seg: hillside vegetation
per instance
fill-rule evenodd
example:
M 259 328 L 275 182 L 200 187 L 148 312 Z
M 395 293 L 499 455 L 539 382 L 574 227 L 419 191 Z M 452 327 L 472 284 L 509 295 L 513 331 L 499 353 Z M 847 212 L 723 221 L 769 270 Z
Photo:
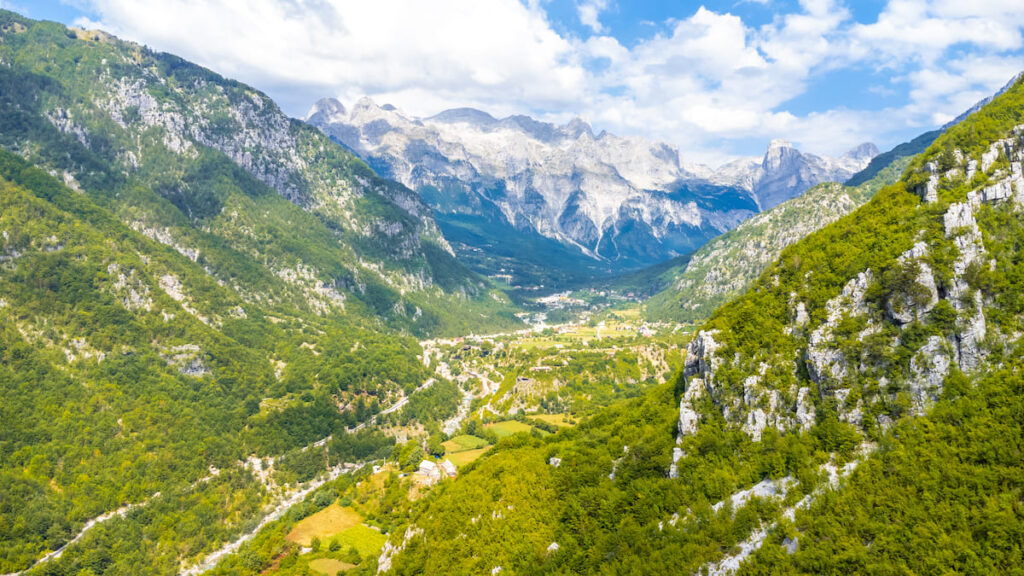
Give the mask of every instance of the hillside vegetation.
M 429 377 L 415 336 L 517 326 L 508 298 L 457 263 L 419 198 L 399 184 L 378 178 L 363 163 L 309 126 L 287 119 L 266 95 L 185 61 L 107 36 L 0 13 L 0 419 L 0 574 L 25 569 L 73 540 L 66 552 L 32 569 L 42 574 L 138 573 L 175 574 L 254 525 L 269 507 L 328 466 L 338 474 L 340 464 L 388 455 L 394 441 L 374 430 L 346 435 L 346 430 L 408 395 Z M 323 439 L 319 450 L 301 450 Z
M 689 344 L 685 368 L 676 383 L 601 412 L 575 428 L 544 438 L 510 437 L 447 489 L 430 495 L 405 528 L 392 532 L 388 574 L 440 573 L 622 573 L 879 573 L 1014 572 L 1022 563 L 1021 460 L 1020 337 L 1024 315 L 1018 280 L 1024 234 L 1020 211 L 1024 205 L 1024 84 L 1019 83 L 942 136 L 911 162 L 898 182 L 879 191 L 865 206 L 784 250 L 746 293 L 718 309 Z
M 708 318 L 715 309 L 745 291 L 778 256 L 784 248 L 859 208 L 883 187 L 895 183 L 914 155 L 923 151 L 940 133 L 934 130 L 874 158 L 866 169 L 852 177 L 845 185 L 825 183 L 812 187 L 803 194 L 746 220 L 732 230 L 711 240 L 685 260 L 668 270 L 659 270 L 651 284 L 659 290 L 646 301 L 645 316 L 651 321 L 673 321 L 699 324 Z M 626 277 L 621 288 L 633 283 Z

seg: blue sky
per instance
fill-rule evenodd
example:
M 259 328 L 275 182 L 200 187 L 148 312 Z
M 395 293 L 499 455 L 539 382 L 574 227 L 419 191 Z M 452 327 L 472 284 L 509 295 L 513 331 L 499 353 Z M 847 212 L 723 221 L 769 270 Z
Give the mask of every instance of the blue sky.
M 122 37 L 177 54 L 266 91 L 290 114 L 301 118 L 317 98 L 331 95 L 348 104 L 365 95 L 423 117 L 457 105 L 478 107 L 498 116 L 520 112 L 560 123 L 581 115 L 599 130 L 663 140 L 678 146 L 685 161 L 718 164 L 737 156 L 760 155 L 771 138 L 786 138 L 808 151 L 837 155 L 863 141 L 873 141 L 884 149 L 944 123 L 1024 70 L 1024 11 L 1017 0 L 741 0 L 690 2 L 599 0 L 246 0 L 0 0 L 0 4 L 31 17 L 105 29 Z

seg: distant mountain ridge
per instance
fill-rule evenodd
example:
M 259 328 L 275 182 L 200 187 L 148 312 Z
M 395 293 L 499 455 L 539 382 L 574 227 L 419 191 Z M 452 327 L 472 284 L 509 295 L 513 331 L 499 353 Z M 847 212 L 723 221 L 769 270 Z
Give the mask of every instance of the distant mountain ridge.
M 843 181 L 865 166 L 878 149 L 866 143 L 838 160 L 802 153 L 783 140 L 773 141 L 762 159 L 740 159 L 716 171 L 701 165 L 682 162 L 675 146 L 634 137 L 619 137 L 603 131 L 595 135 L 590 125 L 578 117 L 562 127 L 520 115 L 499 119 L 477 109 L 455 108 L 428 118 L 417 118 L 364 97 L 348 109 L 336 99 L 322 99 L 311 110 L 306 120 L 359 155 L 377 171 L 416 190 L 435 211 L 439 224 L 458 254 L 482 271 L 493 273 L 495 264 L 477 256 L 479 252 L 498 252 L 498 268 L 525 277 L 524 270 L 543 269 L 552 252 L 571 265 L 595 273 L 616 271 L 654 264 L 691 251 L 755 213 L 784 201 L 823 181 Z M 538 253 L 502 251 L 501 244 L 520 241 L 525 235 L 546 249 Z
M 767 210 L 801 194 L 809 188 L 823 182 L 842 182 L 866 167 L 871 160 L 880 153 L 875 144 L 865 143 L 857 146 L 838 158 L 833 158 L 800 152 L 784 139 L 775 139 L 770 142 L 763 158 L 743 158 L 730 162 L 704 177 L 713 184 L 742 187 L 753 192 L 762 211 Z

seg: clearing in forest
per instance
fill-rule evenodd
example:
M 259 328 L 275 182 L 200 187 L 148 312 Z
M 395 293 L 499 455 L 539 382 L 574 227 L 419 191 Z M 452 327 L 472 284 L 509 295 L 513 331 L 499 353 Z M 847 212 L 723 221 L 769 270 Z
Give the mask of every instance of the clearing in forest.
M 445 457 L 451 461 L 458 469 L 474 461 L 488 451 L 490 447 L 486 447 L 472 450 L 466 450 L 448 454 Z
M 530 414 L 529 418 L 541 421 L 559 427 L 571 427 L 576 426 L 574 422 L 569 420 L 568 414 Z
M 326 538 L 358 525 L 362 522 L 362 518 L 358 512 L 349 507 L 341 507 L 337 502 L 304 519 L 295 525 L 291 532 L 287 536 L 287 540 L 309 547 L 314 537 L 326 540 Z
M 321 558 L 309 561 L 309 567 L 318 572 L 330 576 L 334 576 L 355 567 L 355 565 L 331 558 Z
M 530 425 L 520 422 L 512 420 L 506 420 L 508 421 L 497 422 L 485 425 L 485 428 L 494 431 L 498 438 L 502 438 L 521 432 L 529 432 L 532 428 Z
M 449 439 L 442 444 L 448 454 L 469 450 L 474 450 L 488 446 L 488 442 L 481 438 L 470 435 L 459 435 Z

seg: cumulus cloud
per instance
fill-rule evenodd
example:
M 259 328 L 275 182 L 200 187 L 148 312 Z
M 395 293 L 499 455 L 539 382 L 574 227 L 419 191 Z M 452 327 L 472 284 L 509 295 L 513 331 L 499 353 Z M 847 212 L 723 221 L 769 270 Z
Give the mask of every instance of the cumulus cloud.
M 800 120 L 780 107 L 803 92 L 809 77 L 834 54 L 831 37 L 849 17 L 846 11 L 827 1 L 804 1 L 804 12 L 781 17 L 761 28 L 750 28 L 738 16 L 714 12 L 703 7 L 688 18 L 676 22 L 668 34 L 658 35 L 628 50 L 608 38 L 590 39 L 584 51 L 612 62 L 596 83 L 601 86 L 625 87 L 625 98 L 616 90 L 597 97 L 590 116 L 629 134 L 644 125 L 648 134 L 677 143 L 689 158 L 713 162 L 724 160 L 717 143 L 723 140 L 756 138 L 764 141 L 780 135 L 804 143 L 795 129 Z
M 459 0 L 350 2 L 345 0 L 184 0 L 93 0 L 92 5 L 103 26 L 121 35 L 195 60 L 228 75 L 268 88 L 287 88 L 308 98 L 309 94 L 431 95 L 432 104 L 440 101 L 500 105 L 517 101 L 540 107 L 559 107 L 579 99 L 584 87 L 585 71 L 576 63 L 572 44 L 552 30 L 542 9 L 512 0 Z M 413 102 L 402 102 L 417 113 L 427 111 Z
M 935 125 L 947 122 L 979 100 L 987 96 L 1024 68 L 1024 58 L 1021 51 L 1024 46 L 1024 12 L 1017 1 L 989 0 L 982 2 L 965 2 L 958 0 L 890 0 L 873 23 L 853 25 L 844 38 L 847 61 L 865 63 L 878 69 L 891 71 L 894 81 L 904 85 L 908 100 L 905 106 L 889 111 L 893 120 L 903 116 L 905 122 L 921 125 Z
M 150 0 L 88 0 L 100 26 L 158 49 L 173 52 L 268 91 L 291 113 L 299 115 L 318 97 L 331 94 L 349 103 L 366 94 L 415 114 L 428 115 L 453 106 L 475 106 L 496 114 L 525 113 L 560 121 L 582 113 L 600 129 L 667 140 L 678 145 L 687 159 L 717 162 L 781 136 L 817 152 L 838 153 L 862 141 L 906 136 L 906 126 L 928 128 L 946 121 L 996 89 L 1022 67 L 1024 14 L 1016 0 L 889 0 L 873 22 L 857 23 L 841 0 L 801 0 L 796 10 L 755 28 L 736 15 L 703 8 L 652 28 L 652 36 L 624 47 L 600 21 L 611 0 L 576 0 L 577 17 L 588 34 L 580 38 L 551 24 L 543 0 L 458 0 L 353 2 L 349 0 Z M 834 103 L 794 115 L 786 106 L 827 75 L 849 69 L 876 71 L 889 81 L 883 86 L 864 86 L 864 93 L 904 95 L 904 100 L 883 109 L 859 109 L 854 97 L 843 108 Z
M 595 33 L 603 33 L 605 30 L 599 19 L 601 13 L 608 8 L 608 0 L 584 0 L 577 3 L 577 13 L 581 23 Z

